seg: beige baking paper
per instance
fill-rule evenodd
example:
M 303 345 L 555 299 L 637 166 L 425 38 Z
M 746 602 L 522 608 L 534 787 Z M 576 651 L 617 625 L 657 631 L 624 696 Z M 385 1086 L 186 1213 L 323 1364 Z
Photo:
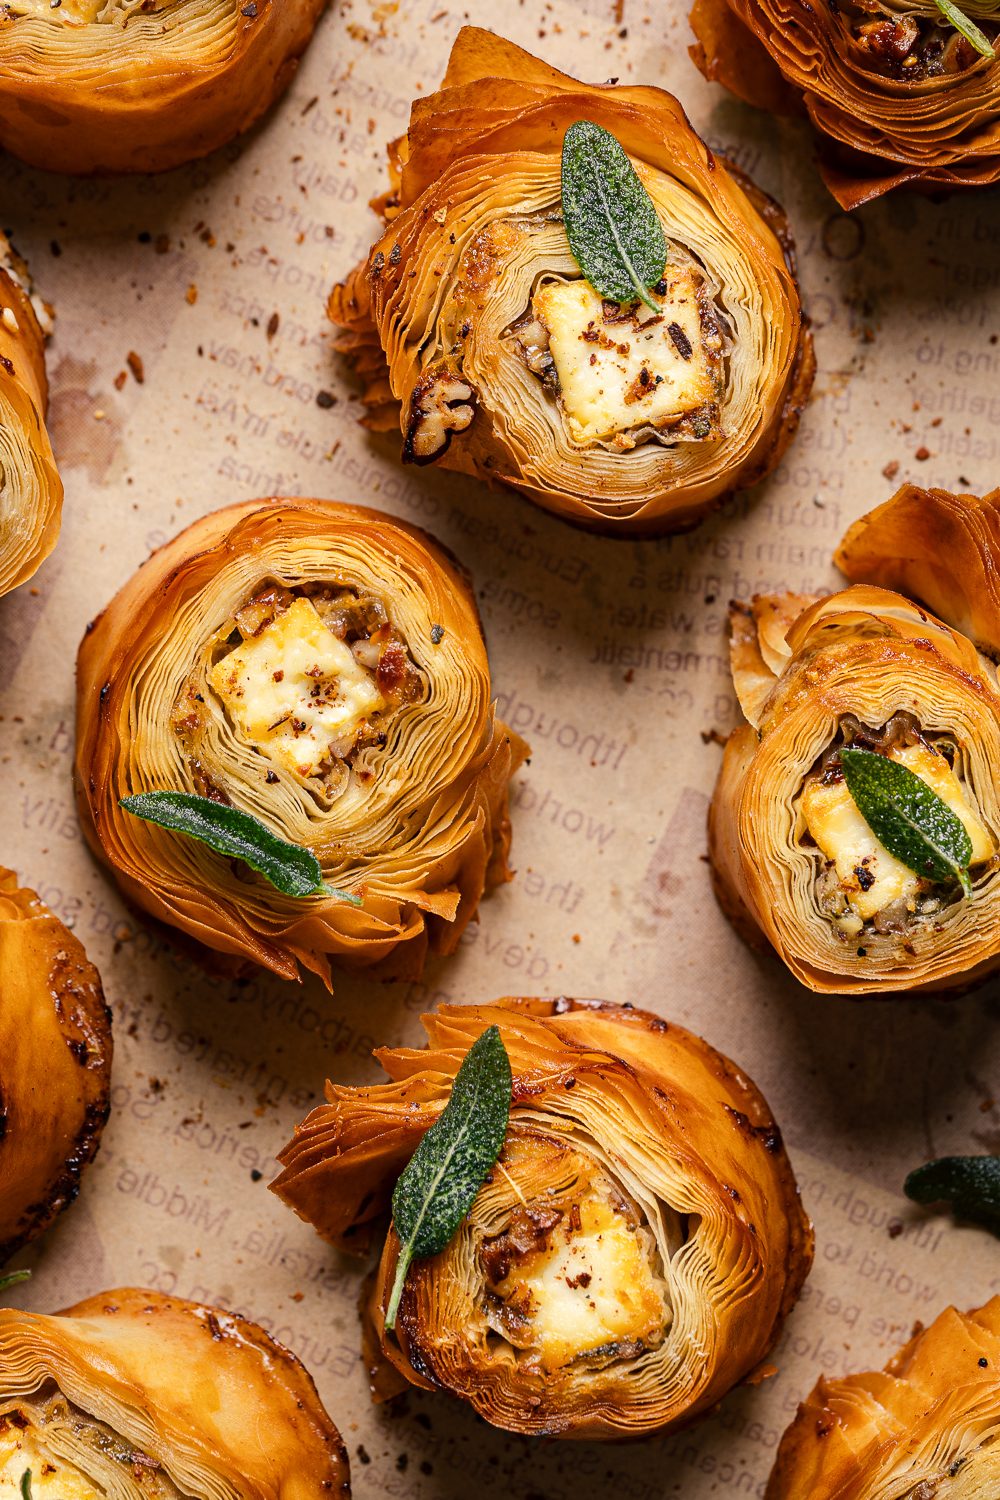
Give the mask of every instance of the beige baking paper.
M 779 1434 L 817 1375 L 880 1365 L 913 1326 L 951 1302 L 975 1306 L 1000 1289 L 997 1240 L 912 1211 L 900 1192 L 905 1171 L 934 1154 L 1000 1149 L 1000 1008 L 995 984 L 959 1002 L 818 999 L 743 946 L 715 907 L 705 858 L 705 813 L 721 751 L 707 736 L 735 721 L 723 624 L 727 599 L 777 587 L 811 591 L 835 584 L 830 553 L 847 524 L 896 488 L 882 473 L 981 492 L 1000 482 L 1000 201 L 990 193 L 937 203 L 901 196 L 846 218 L 818 184 L 805 127 L 770 121 L 705 84 L 689 60 L 683 0 L 526 4 L 505 0 L 408 0 L 375 6 L 334 3 L 287 97 L 259 131 L 208 161 L 157 179 L 90 183 L 0 164 L 0 212 L 58 313 L 50 354 L 52 435 L 67 489 L 62 542 L 31 586 L 0 602 L 0 855 L 72 926 L 101 970 L 115 1017 L 114 1115 L 77 1204 L 26 1258 L 36 1276 L 12 1298 L 47 1311 L 109 1286 L 135 1284 L 227 1305 L 254 1316 L 305 1360 L 350 1449 L 356 1496 L 649 1500 L 761 1494 Z M 621 1447 L 534 1442 L 495 1433 L 445 1397 L 410 1396 L 395 1415 L 370 1406 L 355 1308 L 363 1268 L 331 1251 L 266 1191 L 274 1156 L 330 1077 L 373 1080 L 372 1045 L 418 1040 L 421 1008 L 508 993 L 602 996 L 647 1006 L 700 1032 L 745 1067 L 766 1093 L 785 1134 L 818 1235 L 816 1267 L 776 1352 L 777 1377 L 729 1397 L 717 1415 L 680 1436 Z M 284 492 L 375 504 L 430 529 L 474 571 L 503 715 L 535 748 L 513 791 L 515 881 L 488 900 L 453 960 L 431 964 L 422 984 L 383 986 L 342 978 L 332 998 L 315 982 L 211 982 L 128 910 L 80 841 L 71 794 L 74 651 L 87 621 L 160 541 L 224 503 Z M 511 495 L 442 472 L 400 468 L 398 437 L 372 439 L 357 424 L 356 389 L 330 350 L 323 305 L 331 283 L 364 253 L 376 228 L 366 200 L 383 186 L 384 141 L 404 130 L 410 98 L 435 86 L 461 20 L 494 27 L 580 77 L 661 83 L 679 94 L 698 129 L 789 208 L 821 366 L 815 397 L 779 473 L 689 536 L 643 543 L 587 538 Z M 115 379 L 138 354 L 145 379 Z

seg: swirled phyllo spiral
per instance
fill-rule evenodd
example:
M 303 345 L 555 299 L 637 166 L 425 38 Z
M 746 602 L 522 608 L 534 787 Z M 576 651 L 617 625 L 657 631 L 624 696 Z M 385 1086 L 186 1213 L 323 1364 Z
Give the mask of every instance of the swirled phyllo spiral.
M 32 890 L 19 887 L 13 872 L 0 869 L 0 1265 L 45 1229 L 77 1196 L 82 1172 L 95 1155 L 108 1114 L 112 1052 L 111 1022 L 99 978 L 76 937 L 47 909 Z
M 766 1492 L 766 1500 L 952 1500 L 990 1500 L 1000 1492 L 1000 1296 L 967 1315 L 949 1307 L 926 1328 L 920 1328 L 882 1371 L 820 1380 L 785 1433 Z
M 812 1235 L 780 1136 L 764 1100 L 746 1076 L 700 1038 L 647 1012 L 624 1006 L 567 1000 L 504 999 L 493 1004 L 446 1007 L 422 1019 L 430 1041 L 424 1050 L 384 1049 L 377 1054 L 391 1082 L 367 1088 L 327 1086 L 328 1103 L 309 1115 L 281 1156 L 284 1170 L 273 1186 L 280 1197 L 340 1248 L 364 1250 L 385 1220 L 394 1183 L 447 1103 L 463 1058 L 491 1026 L 500 1030 L 513 1078 L 509 1119 L 499 1156 L 447 1249 L 410 1265 L 391 1332 L 386 1311 L 401 1251 L 396 1226 L 389 1230 L 364 1314 L 383 1397 L 409 1384 L 460 1396 L 491 1423 L 519 1433 L 618 1440 L 660 1430 L 710 1409 L 733 1386 L 758 1372 L 812 1263 Z
M 821 171 L 828 186 L 844 209 L 851 209 L 902 185 L 926 190 L 988 185 L 1000 180 L 1000 65 L 994 53 L 1000 25 L 993 0 L 962 0 L 961 11 L 949 0 L 817 0 L 696 0 L 690 17 L 698 40 L 691 53 L 706 78 L 719 81 L 739 97 L 770 112 L 805 111 L 819 135 Z
M 36 167 L 77 174 L 162 171 L 214 151 L 254 124 L 286 89 L 327 0 L 97 0 L 0 0 L 0 146 Z
M 0 1497 L 9 1500 L 212 1500 L 350 1500 L 348 1460 L 339 1433 L 320 1402 L 311 1378 L 296 1358 L 253 1323 L 229 1312 L 143 1290 L 122 1289 L 99 1294 L 53 1317 L 8 1309 L 0 1311 Z
M 45 337 L 51 329 L 51 313 L 35 292 L 27 266 L 0 232 L 0 595 L 8 592 L 31 578 L 56 544 L 59 533 L 63 493 L 45 425 L 48 392 L 44 357 Z
M 240 965 L 253 962 L 292 978 L 302 966 L 329 981 L 330 959 L 399 975 L 419 972 L 427 950 L 451 952 L 485 890 L 507 878 L 508 784 L 526 749 L 493 715 L 488 662 L 472 588 L 458 564 L 425 534 L 371 510 L 297 498 L 240 504 L 201 519 L 150 558 L 87 631 L 78 656 L 77 800 L 86 836 L 133 902 Z M 197 837 L 146 820 L 147 795 L 195 803 Z M 313 868 L 309 881 L 282 881 L 288 860 Z M 237 841 L 212 842 L 220 829 L 236 828 Z
M 547 509 L 580 524 L 611 532 L 656 533 L 691 524 L 726 493 L 753 483 L 774 467 L 792 435 L 813 378 L 812 349 L 804 327 L 785 219 L 778 207 L 704 146 L 673 96 L 653 87 L 588 86 L 569 78 L 491 33 L 467 27 L 458 35 L 440 91 L 413 103 L 407 135 L 392 148 L 391 191 L 381 202 L 386 228 L 364 262 L 332 294 L 329 313 L 367 386 L 368 426 L 403 430 L 403 461 L 441 466 L 513 486 Z M 615 234 L 638 237 L 624 284 L 598 275 L 616 255 Z M 627 205 L 613 229 L 594 203 Z M 641 278 L 634 269 L 641 253 L 652 255 Z
M 1000 494 L 978 499 L 907 487 L 849 531 L 836 557 L 853 586 L 826 598 L 785 595 L 759 597 L 731 612 L 731 655 L 735 689 L 747 721 L 729 738 L 710 812 L 710 849 L 720 901 L 751 942 L 766 938 L 801 982 L 824 993 L 864 993 L 965 988 L 995 968 L 1000 957 L 1000 707 L 995 662 L 1000 656 Z

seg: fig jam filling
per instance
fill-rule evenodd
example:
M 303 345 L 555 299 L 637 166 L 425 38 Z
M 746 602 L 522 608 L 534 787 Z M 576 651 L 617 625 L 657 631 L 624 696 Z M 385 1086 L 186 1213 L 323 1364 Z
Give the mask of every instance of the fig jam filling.
M 798 807 L 798 840 L 814 855 L 817 869 L 816 896 L 819 908 L 845 942 L 900 938 L 911 936 L 919 924 L 936 921 L 946 909 L 965 899 L 958 881 L 936 882 L 909 869 L 886 850 L 866 822 L 846 787 L 840 756 L 845 747 L 864 749 L 886 756 L 924 779 L 964 824 L 972 842 L 972 870 L 994 857 L 995 843 L 983 823 L 970 786 L 965 778 L 956 739 L 944 734 L 925 734 L 912 714 L 900 712 L 880 728 L 871 728 L 852 716 L 844 717 L 838 737 L 806 776 Z
M 424 680 L 411 658 L 404 636 L 394 626 L 381 599 L 339 585 L 309 584 L 293 590 L 274 582 L 252 594 L 218 632 L 211 646 L 206 682 L 193 673 L 178 698 L 173 717 L 174 730 L 183 741 L 198 790 L 206 796 L 222 796 L 204 766 L 200 748 L 209 718 L 205 695 L 213 696 L 236 735 L 261 756 L 263 780 L 276 783 L 282 774 L 331 794 L 342 788 L 353 771 L 363 783 L 375 775 L 361 752 L 384 746 L 393 712 L 423 694 Z

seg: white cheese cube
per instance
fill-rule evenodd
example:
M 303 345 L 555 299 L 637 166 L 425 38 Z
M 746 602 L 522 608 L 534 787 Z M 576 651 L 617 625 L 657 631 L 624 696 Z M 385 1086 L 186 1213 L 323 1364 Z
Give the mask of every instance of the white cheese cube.
M 349 647 L 328 629 L 310 601 L 299 598 L 264 629 L 223 657 L 211 671 L 210 682 L 243 737 L 295 776 L 305 779 L 319 774 L 334 748 L 343 754 L 366 719 L 386 705 L 370 673 L 355 658 Z
M 641 302 L 631 309 L 605 304 L 586 280 L 544 284 L 532 298 L 532 313 L 548 332 L 549 348 L 559 382 L 561 405 L 573 439 L 581 443 L 618 439 L 621 447 L 635 446 L 628 434 L 637 427 L 668 428 L 694 412 L 697 423 L 686 436 L 719 437 L 718 412 L 713 408 L 720 395 L 721 338 L 713 323 L 703 326 L 700 288 L 695 270 L 667 268 L 667 292 L 661 297 L 651 294 L 662 310 L 656 315 Z

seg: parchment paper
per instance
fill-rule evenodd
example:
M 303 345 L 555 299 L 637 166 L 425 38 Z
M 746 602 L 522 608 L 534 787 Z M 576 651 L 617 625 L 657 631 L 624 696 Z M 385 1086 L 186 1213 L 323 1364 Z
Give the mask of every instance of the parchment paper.
M 918 1320 L 928 1321 L 949 1302 L 975 1306 L 1000 1289 L 997 1241 L 910 1208 L 900 1191 L 905 1171 L 934 1154 L 1000 1149 L 998 986 L 955 1002 L 818 999 L 743 946 L 715 906 L 705 859 L 705 813 L 721 751 L 707 736 L 735 721 L 723 630 L 726 600 L 758 590 L 833 586 L 831 551 L 849 521 L 888 496 L 904 478 L 985 492 L 999 480 L 1000 203 L 990 192 L 934 203 L 902 195 L 846 218 L 823 193 L 805 126 L 773 122 L 706 85 L 689 61 L 683 0 L 523 4 L 508 0 L 408 0 L 379 6 L 335 0 L 287 97 L 259 131 L 208 161 L 154 180 L 72 181 L 1 163 L 0 212 L 58 313 L 51 353 L 51 431 L 68 492 L 60 547 L 31 586 L 0 602 L 0 853 L 78 933 L 102 973 L 115 1016 L 114 1115 L 76 1206 L 27 1258 L 36 1275 L 13 1299 L 47 1311 L 107 1287 L 132 1283 L 230 1306 L 254 1316 L 304 1358 L 349 1445 L 356 1496 L 658 1500 L 761 1493 L 779 1434 L 817 1375 L 880 1365 Z M 776 1353 L 777 1377 L 727 1399 L 719 1414 L 681 1436 L 620 1447 L 532 1442 L 495 1433 L 445 1397 L 409 1396 L 395 1415 L 370 1406 L 355 1309 L 362 1269 L 331 1250 L 266 1192 L 274 1155 L 321 1092 L 324 1079 L 373 1080 L 372 1045 L 419 1038 L 418 1012 L 437 1001 L 558 992 L 634 1001 L 694 1028 L 742 1064 L 764 1090 L 784 1131 L 818 1235 L 817 1265 Z M 161 540 L 219 504 L 274 493 L 325 496 L 377 505 L 432 529 L 474 570 L 503 714 L 535 747 L 513 790 L 515 882 L 488 900 L 453 960 L 431 964 L 422 983 L 387 987 L 342 977 L 332 999 L 314 982 L 211 982 L 130 912 L 80 841 L 71 798 L 74 654 L 86 622 Z M 698 130 L 786 204 L 795 227 L 821 367 L 815 398 L 780 472 L 692 534 L 651 544 L 587 538 L 510 494 L 440 472 L 400 468 L 397 437 L 373 440 L 358 425 L 355 389 L 329 349 L 323 302 L 331 284 L 367 249 L 376 228 L 366 200 L 383 187 L 384 142 L 404 129 L 410 98 L 435 86 L 462 20 L 494 26 L 579 77 L 661 82 L 680 96 Z

